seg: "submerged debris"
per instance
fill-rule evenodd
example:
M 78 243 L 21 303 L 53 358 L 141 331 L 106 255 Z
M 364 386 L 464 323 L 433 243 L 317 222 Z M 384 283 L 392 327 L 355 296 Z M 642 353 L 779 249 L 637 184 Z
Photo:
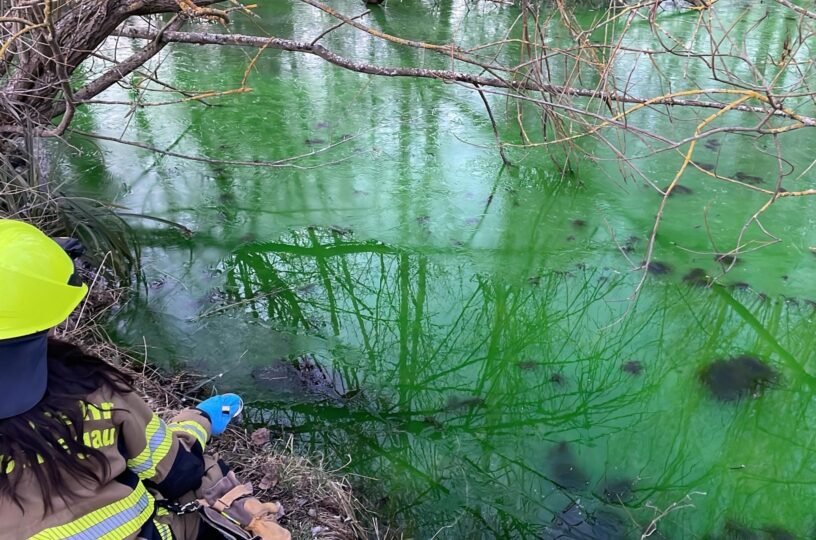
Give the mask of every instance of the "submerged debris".
M 768 526 L 763 529 L 768 538 L 772 540 L 797 540 L 796 535 L 780 526 L 773 525 L 775 526 Z
M 777 374 L 771 367 L 758 359 L 747 355 L 743 355 L 725 360 L 717 360 L 703 369 L 701 376 L 701 381 L 710 391 L 715 398 L 722 401 L 733 401 L 745 396 L 756 396 L 765 387 L 777 379 Z
M 636 360 L 630 360 L 621 365 L 621 370 L 632 375 L 639 375 L 643 370 L 643 366 L 641 362 Z
M 692 286 L 705 287 L 711 284 L 711 278 L 706 273 L 704 269 L 700 268 L 693 268 L 682 278 L 685 283 Z
M 553 373 L 549 378 L 549 382 L 559 385 L 563 384 L 565 382 L 565 378 L 563 374 L 559 373 Z
M 726 265 L 730 265 L 738 263 L 739 261 L 735 255 L 726 253 L 724 254 L 715 254 L 714 259 L 717 262 Z
M 689 195 L 693 193 L 691 189 L 685 186 L 679 184 L 674 186 L 674 187 L 669 194 L 669 196 L 678 195 Z
M 797 536 L 791 532 L 777 525 L 766 526 L 761 529 L 752 529 L 744 525 L 733 520 L 728 520 L 725 525 L 722 534 L 713 538 L 720 540 L 796 540 Z
M 621 504 L 626 503 L 632 500 L 634 496 L 633 490 L 634 488 L 634 481 L 626 478 L 608 479 L 602 486 L 602 496 L 608 503 Z
M 477 407 L 483 405 L 485 402 L 484 398 L 477 396 L 451 396 L 447 401 L 445 408 L 445 410 L 450 411 L 461 409 L 468 409 Z
M 668 274 L 672 272 L 672 268 L 667 264 L 662 262 L 656 261 L 650 261 L 646 266 L 648 272 L 654 275 L 664 275 Z
M 593 512 L 589 512 L 578 502 L 573 502 L 556 514 L 545 532 L 544 539 L 581 539 L 606 540 L 626 538 L 626 523 L 622 517 L 608 510 L 600 510 Z
M 581 219 L 576 219 L 572 221 L 572 225 L 577 228 L 582 228 L 586 226 L 586 221 Z
M 577 465 L 574 454 L 568 444 L 564 440 L 550 450 L 548 454 L 548 465 L 551 476 L 551 480 L 560 486 L 570 490 L 579 490 L 585 488 L 589 481 L 588 477 Z
M 639 242 L 639 238 L 636 236 L 630 236 L 626 241 L 622 247 L 622 250 L 627 253 L 633 252 L 635 248 L 635 245 Z
M 516 363 L 516 367 L 524 371 L 530 371 L 534 370 L 538 368 L 540 364 L 537 362 L 530 360 L 526 360 L 524 361 L 520 361 Z
M 327 367 L 324 367 L 319 359 L 310 353 L 305 353 L 293 359 L 287 358 L 280 358 L 273 361 L 268 365 L 254 369 L 251 374 L 253 378 L 259 385 L 273 390 L 295 392 L 302 396 L 308 396 L 320 398 L 341 399 L 349 393 L 340 374 Z
M 750 185 L 758 185 L 766 183 L 761 177 L 747 174 L 740 171 L 735 173 L 734 178 L 740 181 Z

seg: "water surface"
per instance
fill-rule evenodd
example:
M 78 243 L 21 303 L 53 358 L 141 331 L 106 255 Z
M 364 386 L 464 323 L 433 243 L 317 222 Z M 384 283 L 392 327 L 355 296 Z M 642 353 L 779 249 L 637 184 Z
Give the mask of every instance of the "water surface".
M 596 537 L 639 538 L 641 529 L 675 501 L 692 502 L 659 521 L 665 538 L 715 538 L 742 525 L 757 530 L 781 526 L 803 537 L 816 527 L 810 505 L 816 495 L 812 417 L 816 376 L 812 322 L 816 263 L 812 200 L 782 200 L 764 218 L 782 242 L 745 255 L 727 275 L 713 254 L 731 249 L 739 229 L 766 196 L 719 182 L 691 169 L 682 180 L 692 193 L 670 198 L 654 255 L 665 271 L 649 278 L 633 303 L 641 262 L 660 196 L 592 138 L 581 145 L 600 160 L 574 159 L 567 174 L 553 163 L 563 155 L 551 148 L 510 150 L 513 167 L 502 167 L 482 102 L 470 89 L 431 81 L 377 78 L 344 71 L 307 56 L 268 50 L 256 62 L 246 94 L 162 107 L 94 107 L 78 116 L 76 128 L 214 160 L 275 160 L 320 151 L 283 167 L 252 168 L 158 156 L 138 148 L 74 136 L 60 158 L 60 173 L 77 181 L 77 189 L 145 213 L 179 222 L 194 232 L 190 238 L 157 222 L 134 221 L 144 252 L 145 291 L 117 314 L 112 324 L 123 342 L 149 345 L 149 358 L 171 368 L 194 368 L 216 377 L 218 391 L 240 391 L 254 406 L 247 420 L 274 426 L 355 476 L 381 510 L 381 522 L 396 524 L 418 538 L 552 538 L 558 522 L 586 522 Z M 368 23 L 385 31 L 439 43 L 470 45 L 502 37 L 519 14 L 513 7 L 443 2 L 395 2 L 371 14 Z M 157 72 L 176 87 L 201 90 L 238 88 L 254 50 L 178 46 L 162 59 Z M 772 140 L 728 134 L 695 156 L 726 174 L 755 174 L 772 186 L 777 173 Z M 743 355 L 759 358 L 779 373 L 773 383 L 731 402 L 717 401 L 701 382 L 701 372 L 713 362 Z M 270 2 L 258 9 L 259 20 L 235 22 L 235 31 L 290 37 L 314 36 L 332 23 L 305 4 Z M 444 60 L 340 28 L 322 41 L 333 50 L 383 65 L 447 66 Z M 708 112 L 677 111 L 671 123 L 656 109 L 632 117 L 636 125 L 673 136 L 691 131 Z M 747 45 L 760 61 L 781 48 L 781 37 L 797 24 L 782 17 L 766 17 Z M 713 85 L 704 69 L 675 55 L 655 59 L 677 88 Z M 652 65 L 631 54 L 616 67 L 642 96 L 659 84 Z M 639 168 L 658 186 L 666 186 L 683 159 L 674 152 L 638 160 Z M 798 174 L 810 163 L 815 140 L 805 130 L 780 137 Z M 719 16 L 749 28 L 767 9 L 736 1 L 717 7 Z M 500 97 L 491 97 L 506 142 L 519 142 L 513 107 Z M 696 15 L 667 13 L 661 24 L 680 35 L 695 27 Z M 711 288 L 692 287 L 682 279 L 696 267 L 722 284 Z M 641 45 L 654 43 L 648 24 L 636 22 L 629 36 Z M 644 155 L 643 144 L 633 138 L 624 144 L 628 156 Z M 113 88 L 106 99 L 133 99 L 135 95 Z M 814 187 L 810 174 L 788 189 Z M 553 41 L 568 39 L 564 29 L 552 26 Z M 351 1 L 337 4 L 349 14 L 361 8 Z M 165 101 L 168 95 L 147 93 L 146 101 Z M 585 11 L 580 18 L 586 23 L 599 12 Z M 120 53 L 134 44 L 120 39 Z

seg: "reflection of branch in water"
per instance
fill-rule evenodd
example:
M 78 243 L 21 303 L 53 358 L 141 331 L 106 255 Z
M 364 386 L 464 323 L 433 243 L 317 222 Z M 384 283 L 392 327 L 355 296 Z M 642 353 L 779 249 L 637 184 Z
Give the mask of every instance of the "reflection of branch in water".
M 353 399 L 301 404 L 262 403 L 254 420 L 298 435 L 303 444 L 313 450 L 358 448 L 354 466 L 371 476 L 392 478 L 403 486 L 406 496 L 398 506 L 408 513 L 417 493 L 448 498 L 477 511 L 498 530 L 514 530 L 514 521 L 525 524 L 531 515 L 554 515 L 564 507 L 564 494 L 549 477 L 540 458 L 542 441 L 552 444 L 569 440 L 585 451 L 582 459 L 621 464 L 621 476 L 641 479 L 628 507 L 643 520 L 646 500 L 669 501 L 712 478 L 718 466 L 707 461 L 689 472 L 687 447 L 659 435 L 668 415 L 676 422 L 679 440 L 694 440 L 701 427 L 695 413 L 703 398 L 694 393 L 679 405 L 665 388 L 698 384 L 693 369 L 684 369 L 690 350 L 696 359 L 745 331 L 743 323 L 716 296 L 703 306 L 686 298 L 712 293 L 670 286 L 643 297 L 628 317 L 612 329 L 603 326 L 626 308 L 613 292 L 627 288 L 625 280 L 598 280 L 598 271 L 542 274 L 535 285 L 501 276 L 475 273 L 469 265 L 439 267 L 431 256 L 403 251 L 374 242 L 360 242 L 326 229 L 292 231 L 278 243 L 247 244 L 223 264 L 227 272 L 243 275 L 237 296 L 255 300 L 258 312 L 268 311 L 261 273 L 272 272 L 290 291 L 299 291 L 293 299 L 303 319 L 317 322 L 309 332 L 325 332 L 341 346 L 332 349 L 332 365 L 359 393 Z M 594 468 L 588 489 L 580 495 L 598 506 L 608 502 L 591 495 L 600 489 Z M 497 483 L 506 487 L 506 504 L 497 503 L 493 496 Z M 463 503 L 456 487 L 466 480 L 469 500 Z M 638 362 L 637 375 L 621 370 L 626 362 Z M 637 459 L 630 457 L 632 437 L 638 437 Z M 470 525 L 459 523 L 457 533 Z

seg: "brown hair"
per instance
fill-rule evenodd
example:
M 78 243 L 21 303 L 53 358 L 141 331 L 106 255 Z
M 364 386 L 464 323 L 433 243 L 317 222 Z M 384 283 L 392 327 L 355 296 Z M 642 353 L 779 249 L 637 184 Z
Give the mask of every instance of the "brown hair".
M 21 510 L 25 511 L 16 489 L 21 476 L 14 473 L 27 466 L 31 469 L 42 494 L 45 514 L 53 510 L 52 499 L 55 495 L 64 499 L 76 493 L 76 482 L 101 483 L 109 473 L 109 464 L 102 453 L 85 445 L 83 441 L 84 414 L 87 396 L 106 385 L 119 392 L 132 392 L 132 378 L 99 358 L 85 354 L 79 347 L 51 338 L 48 343 L 48 381 L 45 396 L 34 408 L 16 417 L 0 420 L 0 497 L 12 500 Z

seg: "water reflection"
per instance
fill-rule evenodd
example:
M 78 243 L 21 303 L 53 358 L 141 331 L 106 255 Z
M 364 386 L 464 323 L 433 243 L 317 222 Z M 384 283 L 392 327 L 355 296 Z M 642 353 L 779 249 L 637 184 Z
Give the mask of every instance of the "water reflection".
M 314 227 L 294 231 L 277 241 L 248 243 L 235 250 L 221 265 L 228 297 L 210 318 L 244 313 L 280 331 L 321 335 L 329 343 L 319 351 L 303 348 L 286 360 L 293 370 L 255 373 L 255 394 L 266 397 L 257 401 L 250 420 L 293 432 L 311 450 L 352 456 L 353 472 L 387 481 L 382 500 L 392 518 L 416 525 L 420 538 L 451 523 L 450 537 L 546 537 L 568 529 L 612 538 L 632 536 L 656 516 L 646 503 L 664 508 L 695 490 L 706 492 L 707 500 L 725 500 L 753 474 L 773 475 L 780 462 L 763 460 L 770 448 L 797 463 L 813 453 L 803 440 L 794 447 L 787 443 L 802 434 L 770 435 L 780 419 L 809 410 L 807 379 L 798 376 L 811 337 L 797 333 L 808 321 L 781 303 L 751 301 L 751 297 L 695 289 L 669 281 L 650 288 L 628 317 L 613 325 L 626 308 L 632 281 L 589 269 L 545 273 L 532 280 L 476 272 L 468 263 L 439 265 L 433 253 L 410 252 L 376 242 L 356 240 L 348 231 Z M 699 381 L 702 367 L 751 341 L 753 332 L 733 303 L 737 302 L 763 327 L 773 326 L 783 342 L 772 345 L 755 337 L 751 352 L 768 359 L 784 373 L 785 381 L 759 399 L 744 399 L 731 406 L 718 405 Z M 728 519 L 767 516 L 769 510 L 749 496 L 743 509 L 713 511 L 689 510 L 672 513 L 663 519 L 663 531 L 713 531 Z M 813 495 L 813 475 L 805 475 L 794 490 Z M 281 398 L 281 388 L 297 381 L 304 393 Z M 302 370 L 304 355 L 328 384 L 315 383 L 315 369 Z M 776 347 L 784 349 L 794 365 L 782 361 Z M 737 443 L 748 432 L 754 445 Z

